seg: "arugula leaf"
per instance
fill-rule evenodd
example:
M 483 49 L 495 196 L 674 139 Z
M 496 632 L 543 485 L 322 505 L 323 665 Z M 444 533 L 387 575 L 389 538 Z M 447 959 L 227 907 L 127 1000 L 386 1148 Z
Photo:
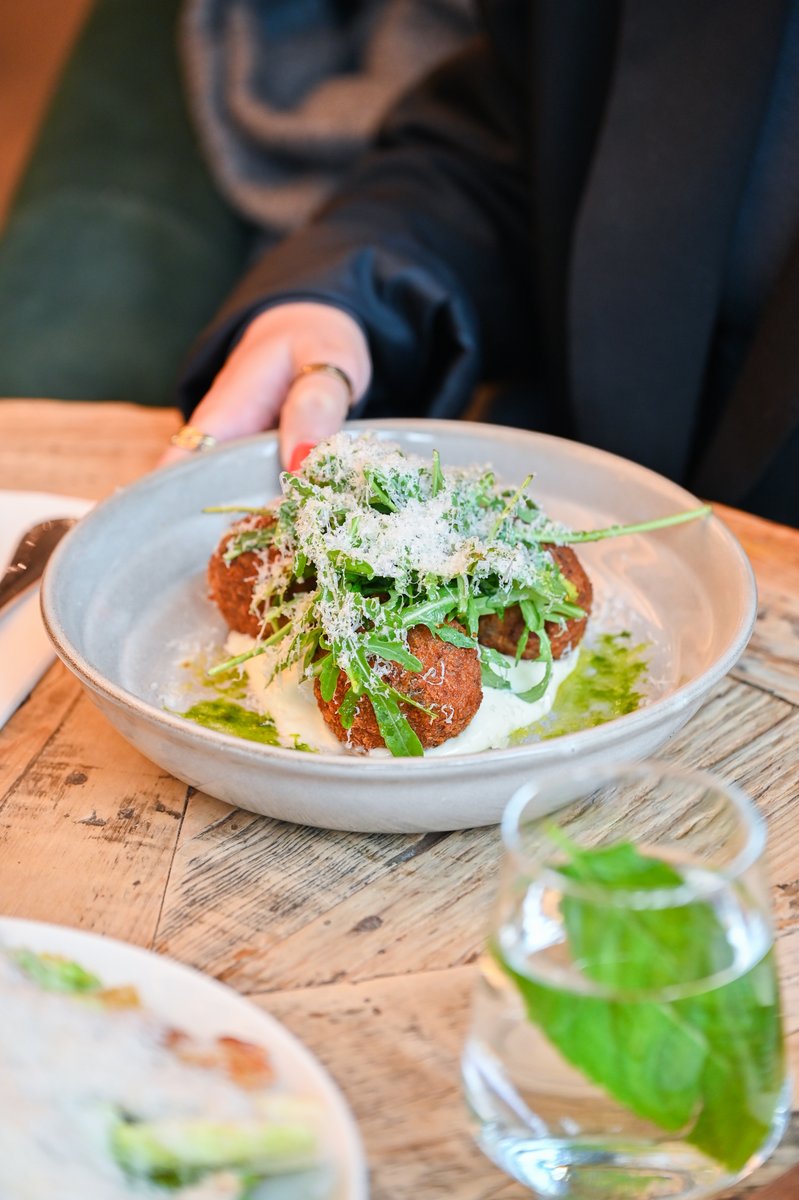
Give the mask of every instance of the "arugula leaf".
M 642 532 L 648 532 L 674 526 L 712 515 L 712 505 L 703 505 L 694 509 L 639 523 L 624 525 L 619 524 L 597 530 L 581 531 L 555 531 L 551 537 L 545 530 L 541 536 L 546 540 L 550 540 L 559 545 L 567 545 L 594 541 Z
M 667 863 L 643 854 L 628 842 L 590 850 L 577 849 L 558 834 L 558 843 L 568 851 L 571 861 L 554 869 L 588 889 L 583 896 L 563 895 L 561 910 L 572 960 L 586 978 L 613 992 L 612 997 L 559 989 L 519 973 L 495 948 L 496 959 L 521 991 L 530 1020 L 539 1026 L 565 1059 L 632 1112 L 685 1139 L 732 1171 L 740 1170 L 767 1137 L 785 1075 L 778 993 L 773 955 L 770 951 L 745 974 L 714 987 L 698 990 L 704 982 L 733 965 L 733 951 L 715 908 L 706 901 L 643 909 L 619 903 L 618 892 L 676 889 L 686 881 Z M 694 984 L 688 995 L 663 1000 L 663 988 Z
M 470 591 L 468 579 L 466 575 L 458 575 L 456 579 L 457 597 L 457 612 L 459 616 L 465 615 L 467 608 Z
M 481 682 L 483 686 L 505 691 L 511 690 L 511 684 L 508 678 L 497 673 L 485 662 L 481 660 Z
M 440 640 L 458 647 L 472 649 L 476 648 L 476 643 L 474 638 L 470 637 L 459 629 L 451 625 L 445 624 L 439 625 L 428 625 L 427 627 L 434 636 Z
M 519 638 L 517 644 L 515 655 L 515 665 L 518 666 L 523 657 L 529 641 L 530 633 L 529 629 L 525 628 Z
M 323 702 L 328 703 L 332 700 L 338 681 L 340 669 L 335 657 L 331 652 L 323 659 L 319 673 L 320 694 Z
M 431 481 L 431 497 L 435 498 L 441 490 L 444 484 L 444 478 L 438 450 L 434 450 L 432 457 L 433 463 Z
M 455 606 L 456 602 L 455 598 L 449 594 L 445 596 L 427 600 L 412 606 L 406 607 L 402 614 L 402 628 L 409 628 L 417 624 L 422 624 L 443 622 Z
M 386 746 L 393 756 L 414 757 L 422 757 L 424 752 L 420 740 L 400 710 L 398 701 L 392 696 L 370 689 L 368 693 L 379 729 Z
M 506 659 L 497 651 L 490 647 L 481 644 L 477 646 L 481 670 L 481 681 L 484 686 L 494 688 L 498 690 L 511 690 L 511 684 L 508 677 L 509 665 Z
M 525 691 L 516 693 L 520 699 L 528 703 L 533 703 L 542 697 L 549 685 L 552 674 L 552 658 L 551 653 L 544 655 L 543 652 L 539 661 L 543 661 L 545 667 L 544 674 L 539 682 Z
M 530 596 L 522 598 L 519 602 L 519 607 L 527 630 L 534 633 L 538 632 L 544 624 L 539 610 L 533 599 Z
M 393 642 L 374 636 L 365 637 L 363 646 L 367 653 L 398 664 L 402 667 L 414 673 L 421 671 L 423 665 L 421 661 L 409 651 L 402 642 Z
M 355 717 L 360 695 L 356 693 L 354 689 L 350 687 L 344 694 L 338 713 L 339 720 L 343 728 L 346 730 L 351 728 Z
M 518 503 L 522 497 L 523 493 L 532 480 L 533 474 L 528 474 L 523 481 L 515 491 L 511 493 L 502 493 L 509 496 L 500 514 L 492 527 L 492 536 L 496 536 L 505 520 L 514 513 Z
M 228 565 L 243 554 L 265 549 L 274 543 L 275 537 L 275 526 L 271 525 L 267 527 L 236 531 L 230 538 L 223 555 L 223 561 Z

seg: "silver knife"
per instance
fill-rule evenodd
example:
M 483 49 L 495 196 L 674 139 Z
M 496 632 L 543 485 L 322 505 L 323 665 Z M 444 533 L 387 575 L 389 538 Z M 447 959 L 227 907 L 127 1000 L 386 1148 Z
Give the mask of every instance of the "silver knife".
M 76 522 L 74 518 L 57 518 L 38 523 L 27 531 L 13 552 L 10 563 L 0 582 L 0 616 L 4 609 L 38 581 L 52 552 L 63 537 Z

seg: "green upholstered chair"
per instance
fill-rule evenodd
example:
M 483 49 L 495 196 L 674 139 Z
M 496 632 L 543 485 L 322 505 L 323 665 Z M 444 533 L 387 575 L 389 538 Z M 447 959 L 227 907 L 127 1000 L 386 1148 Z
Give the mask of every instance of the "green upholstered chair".
M 243 266 L 251 233 L 220 197 L 202 160 L 188 120 L 178 68 L 176 42 L 178 0 L 97 0 L 62 76 L 16 197 L 0 246 L 0 396 L 46 396 L 68 399 L 119 399 L 154 405 L 175 403 L 174 383 L 184 354 Z

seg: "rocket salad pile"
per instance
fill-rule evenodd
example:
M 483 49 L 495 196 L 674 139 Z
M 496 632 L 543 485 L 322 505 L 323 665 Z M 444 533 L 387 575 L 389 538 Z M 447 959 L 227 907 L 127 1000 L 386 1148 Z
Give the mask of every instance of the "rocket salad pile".
M 253 604 L 262 616 L 262 633 L 255 647 L 213 668 L 222 673 L 256 655 L 265 655 L 267 680 L 298 663 L 305 675 L 316 676 L 322 701 L 328 703 L 346 678 L 337 716 L 345 730 L 351 725 L 364 697 L 370 701 L 384 744 L 394 756 L 421 756 L 423 746 L 407 717 L 408 707 L 437 715 L 394 684 L 395 667 L 414 674 L 424 666 L 408 647 L 409 631 L 423 627 L 438 641 L 478 652 L 483 687 L 510 689 L 507 657 L 479 640 L 482 619 L 503 619 L 510 608 L 522 614 L 515 654 L 517 663 L 533 644 L 544 669 L 540 680 L 520 697 L 532 703 L 547 690 L 552 670 L 551 629 L 586 615 L 577 602 L 576 589 L 550 554 L 550 548 L 679 523 L 708 513 L 707 507 L 638 525 L 578 533 L 553 523 L 528 494 L 529 476 L 518 488 L 503 487 L 485 467 L 443 467 L 436 451 L 428 461 L 373 437 L 340 434 L 312 450 L 299 473 L 282 475 L 283 500 L 265 508 L 215 508 L 270 519 L 241 525 L 228 540 L 224 555 L 227 563 L 246 553 L 260 552 L 262 567 L 253 589 Z

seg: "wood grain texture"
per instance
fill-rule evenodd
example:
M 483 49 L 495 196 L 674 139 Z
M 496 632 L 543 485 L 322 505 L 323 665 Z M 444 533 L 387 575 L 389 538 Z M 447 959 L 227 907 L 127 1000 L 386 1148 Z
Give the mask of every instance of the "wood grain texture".
M 0 804 L 0 854 L 2 881 L 0 912 L 81 927 L 149 946 L 153 939 L 185 802 L 186 788 L 128 746 L 109 726 L 85 695 L 79 695 L 17 780 L 5 791 Z
M 782 1173 L 754 1196 L 752 1200 L 795 1200 L 799 1194 L 799 1166 L 795 1166 L 786 1173 Z
M 175 409 L 152 409 L 125 403 L 109 404 L 64 401 L 0 399 L 0 488 L 37 490 L 98 499 L 131 482 L 155 466 L 171 435 L 182 421 Z
M 0 911 L 72 924 L 150 946 L 222 979 L 274 1014 L 305 1041 L 338 1080 L 361 1125 L 371 1166 L 373 1200 L 521 1200 L 529 1194 L 491 1165 L 472 1144 L 460 1095 L 458 1060 L 468 1019 L 475 958 L 483 945 L 501 850 L 496 829 L 408 836 L 355 835 L 298 828 L 242 812 L 173 780 L 121 741 L 62 666 L 56 665 L 0 734 Z M 799 1064 L 799 533 L 727 509 L 718 510 L 753 559 L 760 593 L 760 615 L 753 640 L 734 673 L 720 683 L 697 716 L 662 750 L 665 758 L 709 769 L 748 788 L 770 824 L 769 856 L 791 1060 Z M 115 405 L 3 400 L 0 404 L 0 486 L 100 497 L 151 469 L 179 421 L 177 413 Z M 740 1200 L 799 1157 L 799 1132 L 795 1123 L 781 1150 L 756 1177 L 727 1195 Z M 799 1187 L 792 1184 L 763 1200 L 796 1200 Z
M 734 676 L 799 705 L 799 541 L 796 530 L 721 506 L 715 506 L 716 512 L 738 538 L 751 561 L 757 579 L 759 596 L 758 619 L 749 647 L 734 671 Z
M 454 1195 L 463 1200 L 483 1200 L 488 1197 L 521 1198 L 530 1194 L 507 1180 L 477 1151 L 470 1138 L 459 1082 L 459 1055 L 468 1024 L 473 971 L 463 968 L 349 984 L 337 984 L 317 990 L 290 991 L 255 999 L 299 1035 L 336 1075 L 361 1128 L 372 1169 L 373 1200 L 391 1196 L 391 1200 L 437 1200 Z M 408 1120 L 413 1113 L 425 1118 Z

